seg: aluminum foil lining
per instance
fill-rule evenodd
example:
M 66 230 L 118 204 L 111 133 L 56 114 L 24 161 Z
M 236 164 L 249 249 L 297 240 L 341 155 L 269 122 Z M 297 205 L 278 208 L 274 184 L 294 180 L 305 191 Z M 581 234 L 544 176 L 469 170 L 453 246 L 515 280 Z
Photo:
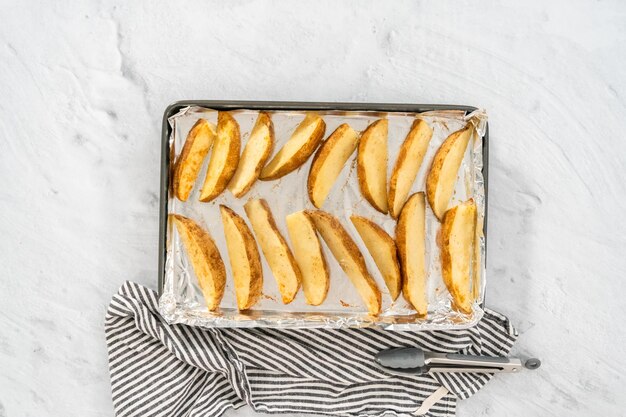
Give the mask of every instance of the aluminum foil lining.
M 480 240 L 479 295 L 469 316 L 451 308 L 451 298 L 442 279 L 439 250 L 436 240 L 440 224 L 428 207 L 426 214 L 426 265 L 428 277 L 429 312 L 427 318 L 419 318 L 401 295 L 396 301 L 392 301 L 379 271 L 349 219 L 353 213 L 370 218 L 393 236 L 396 222 L 389 216 L 379 213 L 363 198 L 358 187 L 355 152 L 346 164 L 322 208 L 338 217 L 362 252 L 369 270 L 383 294 L 382 313 L 377 317 L 369 316 L 356 291 L 326 246 L 322 243 L 331 272 L 331 285 L 326 301 L 320 306 L 307 305 L 301 290 L 292 303 L 284 306 L 272 274 L 262 254 L 264 281 L 263 297 L 250 311 L 244 313 L 237 311 L 234 287 L 219 210 L 220 203 L 230 207 L 247 220 L 243 206 L 248 199 L 263 198 L 267 200 L 281 232 L 289 242 L 285 219 L 288 214 L 304 209 L 314 209 L 308 198 L 306 184 L 312 157 L 297 170 L 276 181 L 258 181 L 246 195 L 237 200 L 228 190 L 209 204 L 200 202 L 197 197 L 206 172 L 206 161 L 188 201 L 183 203 L 170 195 L 168 199 L 168 213 L 177 213 L 192 218 L 210 233 L 218 246 L 226 267 L 228 277 L 224 296 L 219 311 L 209 312 L 179 236 L 170 221 L 167 228 L 164 288 L 160 300 L 160 311 L 168 322 L 204 327 L 262 327 L 285 328 L 320 327 L 331 328 L 354 327 L 374 327 L 405 331 L 466 328 L 475 325 L 483 315 L 481 307 L 485 286 L 485 235 Z M 425 179 L 435 153 L 447 136 L 470 122 L 476 126 L 476 131 L 467 149 L 459 173 L 451 206 L 474 197 L 478 210 L 478 223 L 482 228 L 485 208 L 485 194 L 483 178 L 482 139 L 485 132 L 487 115 L 482 109 L 469 114 L 462 111 L 443 111 L 422 113 L 350 111 L 318 111 L 327 124 L 325 138 L 343 123 L 349 123 L 356 131 L 362 131 L 373 121 L 383 117 L 389 119 L 388 155 L 388 178 L 400 147 L 416 117 L 426 120 L 434 130 L 428 150 L 413 186 L 412 193 L 425 190 Z M 173 155 L 178 156 L 190 128 L 200 117 L 217 124 L 217 110 L 198 107 L 186 107 L 168 120 L 173 130 L 169 139 Z M 304 117 L 304 111 L 271 111 L 276 140 L 274 152 L 278 151 Z M 239 123 L 243 149 L 258 114 L 258 110 L 236 110 L 231 113 Z

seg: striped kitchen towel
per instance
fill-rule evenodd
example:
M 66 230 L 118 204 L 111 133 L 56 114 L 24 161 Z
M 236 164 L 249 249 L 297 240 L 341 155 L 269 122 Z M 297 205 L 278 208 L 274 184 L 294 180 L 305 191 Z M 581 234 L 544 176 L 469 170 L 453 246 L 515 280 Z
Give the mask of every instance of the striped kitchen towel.
M 105 328 L 114 407 L 117 417 L 143 416 L 194 417 L 220 416 L 228 409 L 247 405 L 258 412 L 354 416 L 454 416 L 457 399 L 467 398 L 478 391 L 492 376 L 487 374 L 390 375 L 375 365 L 374 356 L 379 350 L 404 346 L 419 346 L 426 350 L 498 356 L 508 354 L 518 334 L 503 315 L 488 310 L 477 326 L 467 330 L 420 332 L 397 332 L 372 329 L 323 329 L 289 330 L 263 329 L 203 329 L 180 325 L 168 325 L 158 313 L 158 300 L 155 292 L 132 282 L 126 282 L 112 299 L 106 315 Z

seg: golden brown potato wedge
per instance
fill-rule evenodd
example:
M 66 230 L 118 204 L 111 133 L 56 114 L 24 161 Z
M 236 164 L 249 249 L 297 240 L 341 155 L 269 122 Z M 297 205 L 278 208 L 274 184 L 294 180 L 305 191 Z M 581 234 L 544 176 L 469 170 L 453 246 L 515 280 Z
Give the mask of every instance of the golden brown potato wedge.
M 472 198 L 446 211 L 443 220 L 441 230 L 441 251 L 442 273 L 443 279 L 453 299 L 454 305 L 457 309 L 465 313 L 472 313 L 473 296 L 471 290 L 471 268 L 477 216 L 476 206 Z
M 263 167 L 272 153 L 274 146 L 274 129 L 272 121 L 269 114 L 260 111 L 248 141 L 243 151 L 237 168 L 228 186 L 229 189 L 235 197 L 239 198 L 248 192 L 258 178 Z
M 260 176 L 260 180 L 272 180 L 280 178 L 296 169 L 305 163 L 321 142 L 325 131 L 326 126 L 324 121 L 319 115 L 309 112 L 295 130 L 290 138 L 287 142 L 263 169 Z
M 300 270 L 292 253 L 284 238 L 278 229 L 269 207 L 264 199 L 255 199 L 247 202 L 244 207 L 262 251 L 277 282 L 279 290 L 281 294 L 283 303 L 288 304 L 293 301 L 299 289 L 302 280 Z
M 427 286 L 425 264 L 425 197 L 423 192 L 419 192 L 412 195 L 404 205 L 400 214 L 396 228 L 396 240 L 402 268 L 403 282 L 403 296 L 413 307 L 420 316 L 426 316 L 428 311 Z
M 444 214 L 447 209 L 454 190 L 458 172 L 464 156 L 466 148 L 474 130 L 473 125 L 469 122 L 466 127 L 451 134 L 442 144 L 435 155 L 426 181 L 426 191 L 429 204 L 438 219 L 442 220 Z
M 169 216 L 173 221 L 184 246 L 209 310 L 213 311 L 219 308 L 219 305 L 223 297 L 226 279 L 226 270 L 218 249 L 210 235 L 192 220 L 180 215 L 173 214 Z
M 387 149 L 388 119 L 380 119 L 369 125 L 362 135 L 358 145 L 357 168 L 358 180 L 362 195 L 375 209 L 383 213 L 387 213 L 388 209 L 387 190 L 387 165 L 388 153 Z
M 224 191 L 235 172 L 239 163 L 240 143 L 240 133 L 239 126 L 235 119 L 228 113 L 224 112 L 219 112 L 218 116 L 217 135 L 211 154 L 204 183 L 200 196 L 200 201 L 207 202 L 211 201 Z
M 409 194 L 428 148 L 433 132 L 433 130 L 426 121 L 416 118 L 406 138 L 401 147 L 391 175 L 389 190 L 389 211 L 391 216 L 396 220 L 399 215 L 401 210 Z
M 173 190 L 176 197 L 181 201 L 186 201 L 192 190 L 205 158 L 216 136 L 216 129 L 214 125 L 203 119 L 199 119 L 194 125 L 189 132 L 180 155 L 175 164 L 173 176 Z
M 392 300 L 396 300 L 400 294 L 402 282 L 400 268 L 398 260 L 396 244 L 386 231 L 369 219 L 356 215 L 352 215 L 351 220 L 362 239 L 383 277 L 391 296 Z
M 243 219 L 231 209 L 220 204 L 220 209 L 229 256 L 235 287 L 236 298 L 239 310 L 246 310 L 252 307 L 258 300 L 262 294 L 263 288 L 263 271 L 261 261 L 256 242 L 252 233 Z
M 310 305 L 316 306 L 322 304 L 326 297 L 329 289 L 330 281 L 330 272 L 313 222 L 309 216 L 303 211 L 299 211 L 291 214 L 286 217 L 287 228 L 293 248 L 294 255 L 302 275 L 302 285 L 306 302 Z
M 472 297 L 473 301 L 477 301 L 480 296 L 481 284 L 481 278 L 482 264 L 481 259 L 480 240 L 483 236 L 482 231 L 483 227 L 482 222 L 477 215 L 477 222 L 473 247 L 474 252 L 473 263 L 472 286 Z
M 381 308 L 381 293 L 376 283 L 368 271 L 363 257 L 357 246 L 337 218 L 326 212 L 319 210 L 306 212 L 312 219 L 317 229 L 341 267 L 352 283 L 363 300 L 371 315 L 376 315 L 380 314 Z
M 308 181 L 308 194 L 311 201 L 315 207 L 320 208 L 331 190 L 345 163 L 356 149 L 358 142 L 358 134 L 349 125 L 344 123 L 337 128 L 320 147 L 316 153 L 309 172 Z

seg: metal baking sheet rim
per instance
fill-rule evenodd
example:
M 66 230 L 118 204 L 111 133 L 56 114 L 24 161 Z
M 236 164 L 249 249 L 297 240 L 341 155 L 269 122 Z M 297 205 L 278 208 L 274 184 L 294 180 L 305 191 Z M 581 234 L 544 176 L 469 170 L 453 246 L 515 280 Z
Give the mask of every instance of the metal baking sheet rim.
M 472 106 L 457 105 L 390 103 L 296 102 L 254 101 L 187 100 L 186 100 L 171 103 L 165 110 L 162 123 L 161 150 L 160 202 L 159 211 L 158 280 L 158 294 L 160 299 L 163 293 L 165 271 L 166 249 L 166 235 L 168 214 L 169 170 L 170 161 L 169 138 L 171 131 L 168 119 L 184 107 L 193 106 L 212 108 L 218 110 L 232 110 L 246 108 L 256 110 L 319 110 L 371 111 L 390 112 L 409 112 L 420 113 L 430 111 L 453 110 L 459 110 L 470 113 L 478 109 Z M 484 213 L 483 228 L 485 251 L 484 255 L 486 264 L 488 217 L 488 179 L 489 145 L 489 126 L 487 121 L 482 141 L 484 201 Z M 410 323 L 370 323 L 374 326 L 391 330 L 415 330 Z M 313 323 L 304 319 L 298 319 L 294 317 L 287 320 L 294 322 L 288 327 L 319 327 L 321 323 Z M 480 320 L 474 322 L 453 327 L 459 329 L 471 327 Z M 438 329 L 438 325 L 428 326 L 421 325 L 420 330 Z M 335 323 L 334 327 L 351 327 L 348 321 L 344 323 Z M 254 320 L 257 324 L 248 327 L 264 326 L 263 322 Z M 483 307 L 486 294 L 486 288 L 483 293 L 483 300 L 479 306 Z M 217 327 L 230 327 L 226 324 Z M 364 327 L 361 321 L 358 326 Z

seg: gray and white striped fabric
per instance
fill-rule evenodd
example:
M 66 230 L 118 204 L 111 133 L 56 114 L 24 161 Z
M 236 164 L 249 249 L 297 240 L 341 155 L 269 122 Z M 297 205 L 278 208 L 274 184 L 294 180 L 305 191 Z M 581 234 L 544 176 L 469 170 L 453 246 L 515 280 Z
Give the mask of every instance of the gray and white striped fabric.
M 440 374 L 417 376 L 397 376 L 388 374 L 376 366 L 373 357 L 378 350 L 403 346 L 417 346 L 433 351 L 499 356 L 508 354 L 518 334 L 503 315 L 488 310 L 478 326 L 467 330 L 427 332 L 396 332 L 371 329 L 316 329 L 294 330 L 258 329 L 202 329 L 179 325 L 169 325 L 159 316 L 157 293 L 133 282 L 126 282 L 112 299 L 107 312 L 105 326 L 113 399 L 116 415 L 120 417 L 142 416 L 194 417 L 221 416 L 225 410 L 248 405 L 258 412 L 273 413 L 319 414 L 343 416 L 454 416 L 457 399 L 467 398 L 478 391 L 492 376 L 485 374 Z

